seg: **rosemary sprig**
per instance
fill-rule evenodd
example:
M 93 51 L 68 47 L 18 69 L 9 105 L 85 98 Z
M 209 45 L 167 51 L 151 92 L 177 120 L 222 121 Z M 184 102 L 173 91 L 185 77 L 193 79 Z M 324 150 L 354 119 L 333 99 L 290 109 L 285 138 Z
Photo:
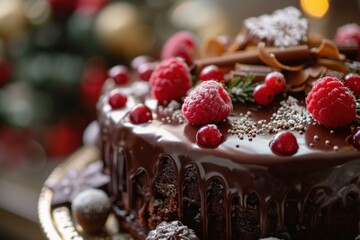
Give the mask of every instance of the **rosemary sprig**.
M 249 75 L 249 76 L 244 77 L 242 78 L 238 77 L 234 78 L 229 82 L 225 88 L 229 94 L 229 95 L 233 102 L 239 102 L 243 103 L 246 102 L 254 102 L 253 96 L 253 92 L 258 83 L 252 83 L 254 76 Z

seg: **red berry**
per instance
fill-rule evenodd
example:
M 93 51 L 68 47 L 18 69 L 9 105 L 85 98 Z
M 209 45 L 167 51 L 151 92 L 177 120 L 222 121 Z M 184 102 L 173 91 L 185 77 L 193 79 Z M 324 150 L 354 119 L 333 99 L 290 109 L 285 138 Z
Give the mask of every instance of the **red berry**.
M 338 28 L 335 35 L 334 40 L 338 45 L 354 45 L 354 44 L 360 47 L 360 26 L 354 23 L 350 24 L 347 24 L 342 26 Z
M 110 76 L 114 80 L 117 85 L 121 85 L 126 84 L 130 81 L 130 78 L 129 73 L 127 67 L 126 67 L 122 65 L 117 65 L 113 67 L 109 70 L 109 78 Z
M 147 63 L 142 63 L 137 69 L 137 73 L 140 79 L 144 81 L 149 81 L 150 78 L 153 72 L 156 67 L 156 64 L 151 62 L 145 62 Z
M 353 147 L 360 151 L 360 129 L 357 129 L 357 130 L 354 135 L 353 134 L 351 141 L 352 139 L 351 143 Z
M 202 81 L 210 80 L 214 80 L 219 82 L 223 82 L 224 80 L 224 74 L 223 72 L 218 66 L 214 65 L 209 65 L 202 69 L 199 75 L 199 79 Z
M 193 58 L 195 54 L 196 48 L 196 41 L 194 35 L 190 32 L 186 31 L 182 31 L 177 33 L 176 33 L 170 37 L 164 45 L 161 54 L 161 59 L 165 59 L 173 57 L 179 57 L 183 58 L 188 65 L 192 65 Z
M 224 89 L 222 85 L 215 81 L 210 80 L 202 82 L 190 92 L 188 96 L 186 97 L 182 106 L 182 112 L 187 121 L 191 124 L 196 125 L 202 125 L 210 123 L 214 123 L 224 119 L 228 117 L 231 113 L 233 108 L 232 102 L 228 94 Z
M 272 103 L 274 97 L 274 93 L 271 88 L 264 84 L 259 84 L 261 85 L 256 86 L 253 93 L 253 97 L 255 102 L 260 105 L 265 106 L 270 104 L 271 103 Z
M 104 66 L 94 65 L 92 65 L 85 68 L 84 71 L 81 81 L 81 86 L 80 84 L 81 92 L 82 96 L 86 104 L 89 108 L 90 109 L 94 109 L 100 95 L 103 84 L 107 78 L 108 77 L 107 70 Z
M 355 96 L 359 98 L 360 96 L 360 75 L 355 73 L 348 73 L 344 78 L 344 85 L 350 89 L 354 94 Z
M 48 2 L 50 5 L 53 11 L 56 15 L 60 15 L 67 14 L 73 12 L 76 8 L 77 1 L 61 0 L 48 0 Z
M 152 57 L 144 55 L 140 55 L 142 56 L 139 56 L 135 58 L 131 61 L 131 68 L 135 71 L 137 71 L 138 67 L 142 64 L 144 63 L 148 63 L 153 61 Z
M 138 104 L 131 110 L 129 115 L 131 123 L 138 124 L 145 123 L 153 119 L 151 110 L 146 106 L 142 104 Z
M 4 86 L 9 80 L 10 82 L 11 71 L 11 67 L 9 62 L 5 60 L 0 59 L 0 88 L 3 84 Z
M 123 108 L 126 104 L 127 100 L 127 96 L 121 93 L 116 89 L 113 89 L 109 94 L 108 102 L 112 109 L 118 109 Z
M 196 140 L 197 144 L 203 146 L 213 148 L 217 147 L 222 141 L 222 135 L 217 126 L 213 124 L 209 124 L 200 128 L 197 132 L 196 136 Z
M 192 86 L 192 80 L 189 72 L 189 68 L 181 58 L 170 58 L 163 61 L 159 64 L 151 75 L 150 79 L 151 93 L 152 97 L 156 98 L 160 102 L 175 100 L 179 100 L 185 96 L 187 92 Z
M 317 81 L 308 95 L 306 99 L 306 106 L 308 111 L 313 117 L 316 120 L 320 123 L 328 127 L 340 127 L 352 122 L 356 115 L 356 100 L 354 96 L 349 89 L 344 86 L 337 78 L 333 77 L 325 77 L 318 80 Z
M 289 156 L 295 154 L 299 148 L 296 137 L 291 133 L 291 132 L 285 131 L 277 133 L 270 142 L 270 147 L 273 152 L 274 153 L 278 155 L 285 156 Z
M 93 14 L 98 12 L 107 4 L 108 0 L 77 0 L 77 11 L 81 11 L 89 14 Z
M 272 90 L 275 95 L 281 93 L 285 88 L 285 83 L 286 83 L 284 75 L 282 73 L 275 71 L 274 72 L 268 73 L 265 78 L 264 81 L 265 85 L 266 85 Z

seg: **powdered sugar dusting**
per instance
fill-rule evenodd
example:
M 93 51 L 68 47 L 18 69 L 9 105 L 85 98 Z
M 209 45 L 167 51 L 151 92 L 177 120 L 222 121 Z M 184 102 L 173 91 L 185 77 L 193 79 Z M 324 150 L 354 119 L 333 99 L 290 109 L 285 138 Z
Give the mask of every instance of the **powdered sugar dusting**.
M 83 213 L 87 214 L 96 213 L 103 213 L 109 210 L 110 208 L 110 200 L 109 198 L 104 191 L 97 189 L 88 189 L 78 194 L 75 198 L 72 203 L 72 207 L 77 210 L 78 210 Z
M 288 8 L 280 9 L 275 11 L 270 15 L 262 15 L 258 17 L 254 17 L 246 19 L 244 23 L 248 30 L 251 36 L 260 41 L 271 42 L 274 46 L 281 47 L 295 46 L 300 44 L 306 41 L 309 28 L 309 24 L 307 19 L 303 18 L 301 12 L 297 8 L 293 7 L 286 7 Z

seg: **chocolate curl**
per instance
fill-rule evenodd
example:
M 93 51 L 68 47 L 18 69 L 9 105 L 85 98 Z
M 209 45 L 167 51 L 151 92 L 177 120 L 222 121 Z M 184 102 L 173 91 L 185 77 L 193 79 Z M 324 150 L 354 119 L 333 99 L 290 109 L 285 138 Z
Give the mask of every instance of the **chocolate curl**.
M 320 46 L 318 48 L 314 48 L 310 50 L 319 58 L 328 58 L 341 60 L 345 60 L 345 57 L 342 53 L 341 55 L 338 48 L 335 44 L 335 43 L 330 40 L 326 39 L 323 39 Z
M 264 42 L 260 42 L 258 45 L 259 54 L 259 58 L 266 64 L 271 67 L 278 68 L 283 70 L 292 71 L 298 71 L 304 68 L 304 64 L 295 66 L 291 66 L 285 65 L 281 63 L 277 60 L 277 56 L 273 53 L 268 52 L 265 47 L 265 43 Z
M 220 67 L 234 67 L 235 63 L 252 64 L 259 65 L 263 64 L 259 56 L 259 50 L 245 50 L 237 52 L 220 56 L 206 58 L 202 59 L 198 59 L 194 60 L 194 66 L 198 72 L 206 66 L 211 65 L 216 65 Z M 284 48 L 265 48 L 267 53 L 275 55 L 277 60 L 286 63 L 303 61 L 308 59 L 311 54 L 309 49 L 307 45 L 301 45 L 297 46 Z

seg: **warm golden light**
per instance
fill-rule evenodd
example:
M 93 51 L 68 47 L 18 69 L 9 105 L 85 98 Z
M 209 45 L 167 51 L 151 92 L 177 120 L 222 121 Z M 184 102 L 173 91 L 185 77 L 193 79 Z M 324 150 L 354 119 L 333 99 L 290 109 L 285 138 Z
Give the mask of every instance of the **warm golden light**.
M 301 0 L 300 3 L 302 8 L 305 12 L 311 16 L 321 18 L 319 17 L 323 17 L 325 15 L 329 8 L 329 1 L 327 0 Z

